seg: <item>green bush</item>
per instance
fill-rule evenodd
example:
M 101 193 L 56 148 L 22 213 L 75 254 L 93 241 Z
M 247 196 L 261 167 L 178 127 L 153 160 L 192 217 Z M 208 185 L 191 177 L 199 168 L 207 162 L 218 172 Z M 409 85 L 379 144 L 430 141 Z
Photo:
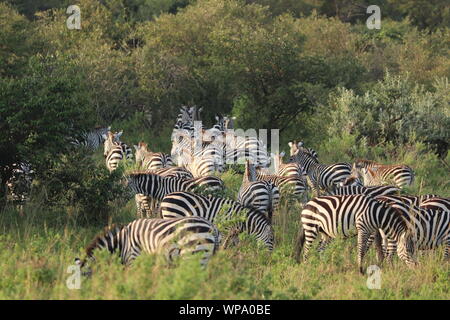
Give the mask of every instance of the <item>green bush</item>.
M 46 172 L 46 176 L 39 181 L 39 188 L 42 192 L 39 197 L 45 196 L 46 205 L 54 208 L 65 209 L 69 216 L 82 223 L 89 223 L 104 224 L 108 223 L 112 209 L 117 206 L 123 206 L 125 202 L 131 197 L 128 191 L 124 186 L 122 182 L 123 170 L 121 166 L 111 173 L 107 169 L 104 163 L 98 164 L 81 149 L 62 156 L 58 160 L 55 166 Z
M 435 82 L 433 90 L 428 91 L 406 78 L 398 76 L 393 76 L 388 73 L 383 81 L 380 81 L 363 95 L 355 94 L 352 90 L 340 89 L 331 99 L 331 107 L 329 111 L 329 116 L 337 124 L 328 127 L 329 136 L 342 136 L 343 133 L 356 135 L 360 138 L 365 138 L 370 146 L 385 142 L 391 142 L 405 144 L 417 140 L 429 143 L 441 154 L 445 156 L 449 146 L 450 130 L 450 121 L 449 106 L 450 100 L 448 79 L 441 79 Z

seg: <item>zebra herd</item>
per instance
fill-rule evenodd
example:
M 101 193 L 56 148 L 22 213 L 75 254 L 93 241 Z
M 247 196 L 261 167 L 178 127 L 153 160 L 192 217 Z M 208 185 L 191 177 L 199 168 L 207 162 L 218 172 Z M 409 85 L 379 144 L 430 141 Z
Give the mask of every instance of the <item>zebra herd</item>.
M 264 142 L 254 136 L 242 136 L 235 134 L 232 117 L 217 115 L 215 124 L 210 128 L 205 128 L 200 121 L 201 108 L 181 107 L 171 137 L 172 146 L 170 154 L 152 151 L 148 144 L 142 141 L 132 148 L 120 140 L 123 132 L 112 132 L 110 128 L 98 128 L 82 135 L 83 139 L 72 142 L 94 150 L 103 145 L 106 166 L 111 173 L 124 161 L 134 161 L 139 169 L 126 172 L 124 181 L 135 197 L 138 218 L 127 225 L 109 227 L 88 246 L 85 259 L 77 261 L 83 266 L 94 257 L 95 249 L 106 249 L 112 252 L 119 251 L 123 264 L 130 264 L 140 253 L 160 253 L 172 261 L 175 257 L 198 252 L 202 253 L 201 264 L 205 265 L 209 259 L 232 234 L 247 233 L 263 243 L 271 251 L 274 247 L 274 215 L 280 214 L 280 199 L 293 197 L 302 209 L 299 217 L 300 223 L 294 254 L 297 260 L 306 259 L 316 238 L 320 238 L 319 251 L 323 251 L 330 242 L 337 237 L 349 238 L 356 235 L 358 243 L 358 267 L 363 271 L 363 259 L 370 246 L 374 244 L 380 262 L 386 258 L 391 260 L 395 254 L 409 266 L 417 265 L 415 252 L 445 246 L 445 259 L 450 257 L 450 199 L 432 195 L 411 196 L 403 194 L 401 189 L 414 183 L 414 171 L 406 165 L 386 165 L 359 158 L 352 163 L 341 162 L 330 164 L 320 163 L 318 152 L 295 140 L 289 142 L 290 159 L 283 163 L 284 152 L 270 155 Z M 235 162 L 245 166 L 241 186 L 235 199 L 224 198 L 225 185 L 219 175 Z M 216 226 L 222 221 L 230 222 L 229 237 L 222 237 Z M 273 171 L 268 170 L 273 163 Z
M 316 151 L 295 140 L 289 142 L 290 160 L 283 164 L 284 153 L 270 155 L 264 143 L 255 137 L 241 137 L 233 134 L 233 118 L 216 115 L 216 125 L 208 129 L 199 122 L 201 109 L 182 107 L 173 130 L 171 155 L 151 151 L 144 141 L 135 146 L 135 160 L 140 169 L 126 174 L 127 185 L 135 195 L 138 219 L 126 226 L 110 228 L 94 240 L 87 250 L 87 259 L 93 258 L 94 248 L 119 249 L 123 263 L 129 264 L 140 252 L 162 252 L 171 262 L 175 255 L 203 251 L 202 265 L 206 263 L 224 240 L 216 229 L 218 221 L 233 221 L 233 233 L 248 233 L 264 243 L 270 251 L 274 246 L 274 227 L 273 214 L 279 212 L 280 198 L 294 195 L 302 209 L 300 216 L 300 226 L 293 253 L 297 260 L 306 259 L 315 240 L 320 237 L 319 251 L 324 250 L 329 243 L 338 236 L 349 238 L 357 234 L 358 248 L 358 267 L 363 272 L 363 258 L 373 242 L 380 262 L 385 258 L 391 260 L 395 253 L 409 266 L 417 265 L 415 251 L 432 249 L 445 245 L 445 259 L 450 257 L 450 200 L 436 195 L 409 196 L 401 194 L 401 189 L 412 184 L 414 180 L 414 171 L 406 165 L 385 165 L 366 160 L 358 159 L 351 163 L 322 164 Z M 114 171 L 120 161 L 133 158 L 130 148 L 118 139 L 121 134 L 113 133 L 109 129 L 102 133 L 106 163 L 109 170 Z M 226 187 L 217 174 L 223 172 L 227 165 L 234 162 L 243 163 L 245 167 L 241 186 L 235 200 L 217 196 Z M 90 134 L 92 141 L 87 145 L 95 145 L 99 135 Z M 275 173 L 270 173 L 268 168 L 273 160 Z M 183 237 L 175 236 L 179 228 L 183 229 Z M 199 140 L 197 135 L 199 130 L 202 134 Z

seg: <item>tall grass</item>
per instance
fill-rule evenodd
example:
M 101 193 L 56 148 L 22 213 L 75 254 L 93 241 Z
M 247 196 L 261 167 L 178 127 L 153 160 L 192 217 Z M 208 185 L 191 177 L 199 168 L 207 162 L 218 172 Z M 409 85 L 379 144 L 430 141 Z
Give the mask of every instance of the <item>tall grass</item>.
M 395 258 L 393 262 L 381 265 L 381 289 L 377 290 L 367 288 L 367 277 L 359 274 L 356 263 L 356 238 L 337 239 L 321 254 L 312 250 L 308 261 L 297 264 L 292 256 L 300 222 L 301 203 L 282 201 L 280 209 L 274 214 L 275 250 L 270 254 L 263 244 L 246 235 L 241 235 L 239 243 L 234 247 L 219 251 L 210 261 L 206 269 L 202 269 L 196 259 L 181 261 L 173 266 L 167 266 L 162 258 L 152 255 L 141 255 L 129 269 L 121 265 L 118 257 L 99 252 L 96 262 L 92 266 L 92 277 L 83 277 L 80 289 L 71 290 L 66 285 L 68 267 L 73 264 L 75 257 L 83 257 L 83 249 L 104 226 L 79 224 L 67 214 L 67 208 L 48 210 L 38 204 L 28 203 L 24 210 L 24 216 L 20 216 L 15 208 L 10 207 L 0 213 L 0 299 L 450 299 L 450 267 L 443 257 L 444 248 L 419 254 L 420 265 L 414 269 L 407 268 L 404 263 Z M 434 155 L 425 152 L 419 144 L 408 149 L 396 150 L 394 158 L 384 158 L 380 150 L 366 148 L 348 141 L 331 141 L 318 147 L 319 156 L 325 163 L 335 161 L 338 154 L 345 154 L 344 150 L 354 150 L 361 156 L 366 156 L 388 162 L 405 162 L 413 167 L 417 174 L 416 183 L 410 192 L 432 192 L 449 197 L 448 174 Z M 115 208 L 110 214 L 109 223 L 127 223 L 135 218 L 135 203 L 131 200 L 124 206 Z M 234 198 L 241 183 L 242 176 L 233 171 L 228 171 L 221 175 L 226 185 L 225 196 Z M 377 263 L 375 253 L 372 248 L 365 260 L 366 266 Z M 339 161 L 351 160 L 351 154 L 346 160 L 339 157 Z

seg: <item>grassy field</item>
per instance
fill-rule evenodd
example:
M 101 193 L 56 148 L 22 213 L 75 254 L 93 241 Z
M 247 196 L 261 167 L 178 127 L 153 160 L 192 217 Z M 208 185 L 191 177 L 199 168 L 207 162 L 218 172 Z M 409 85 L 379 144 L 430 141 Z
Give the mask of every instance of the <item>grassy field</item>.
M 31 204 L 26 207 L 24 216 L 20 216 L 14 209 L 5 210 L 0 217 L 0 299 L 450 299 L 450 267 L 443 259 L 444 248 L 431 252 L 422 252 L 419 256 L 420 267 L 409 269 L 395 257 L 394 263 L 381 266 L 381 289 L 367 289 L 367 276 L 360 275 L 356 266 L 356 238 L 346 240 L 338 238 L 321 256 L 314 251 L 307 262 L 298 265 L 293 258 L 294 241 L 299 227 L 300 206 L 283 204 L 274 219 L 275 236 L 275 250 L 270 254 L 263 245 L 247 236 L 241 236 L 241 240 L 236 247 L 219 251 L 211 260 L 206 269 L 201 269 L 196 258 L 180 262 L 175 266 L 168 267 L 160 257 L 147 255 L 140 256 L 131 268 L 124 268 L 117 257 L 104 253 L 98 255 L 91 278 L 82 278 L 81 289 L 68 289 L 66 282 L 71 273 L 67 272 L 69 266 L 73 264 L 74 258 L 83 256 L 83 249 L 103 227 L 77 225 L 64 210 L 57 212 L 45 210 Z M 111 222 L 128 222 L 134 219 L 135 209 L 134 204 L 132 200 L 124 207 L 118 206 L 111 214 Z M 241 176 L 228 171 L 222 177 L 226 183 L 229 194 L 233 194 L 240 185 Z M 372 248 L 365 262 L 366 266 L 376 263 L 375 253 Z

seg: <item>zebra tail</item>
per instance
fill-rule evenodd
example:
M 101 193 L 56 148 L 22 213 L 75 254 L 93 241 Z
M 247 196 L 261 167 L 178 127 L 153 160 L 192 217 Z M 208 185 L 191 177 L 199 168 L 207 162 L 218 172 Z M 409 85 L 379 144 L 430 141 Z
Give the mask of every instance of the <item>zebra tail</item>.
M 300 263 L 301 261 L 301 255 L 303 248 L 305 240 L 305 233 L 303 227 L 301 227 L 298 234 L 294 248 L 294 257 L 297 263 Z

